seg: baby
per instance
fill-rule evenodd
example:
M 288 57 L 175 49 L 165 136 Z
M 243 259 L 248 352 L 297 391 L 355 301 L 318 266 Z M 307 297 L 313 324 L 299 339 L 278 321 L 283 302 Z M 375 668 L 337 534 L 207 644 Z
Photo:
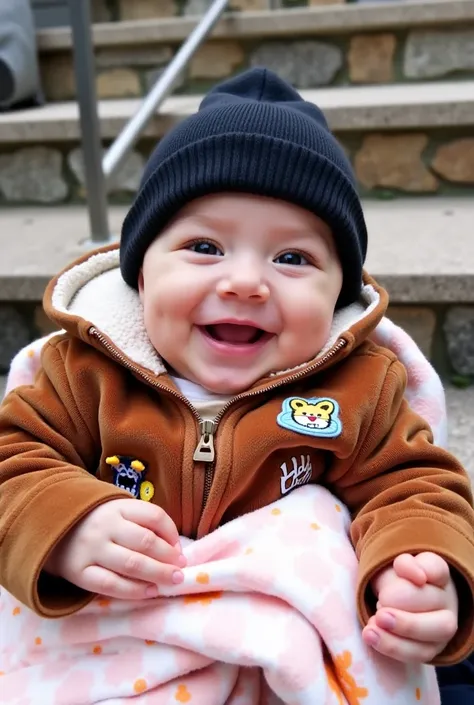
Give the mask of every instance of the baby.
M 52 338 L 43 350 L 42 369 L 34 385 L 17 388 L 4 401 L 0 413 L 0 585 L 44 618 L 71 615 L 97 595 L 139 600 L 158 595 L 158 586 L 182 582 L 185 563 L 178 535 L 199 538 L 239 516 L 269 504 L 305 483 L 325 484 L 350 509 L 353 519 L 351 536 L 359 562 L 357 598 L 365 643 L 399 661 L 448 664 L 467 656 L 474 639 L 474 514 L 468 477 L 453 456 L 433 445 L 431 431 L 403 400 L 407 373 L 393 353 L 372 343 L 371 336 L 387 307 L 387 295 L 363 270 L 367 244 L 366 228 L 350 165 L 320 111 L 270 71 L 255 68 L 212 89 L 195 115 L 176 126 L 157 146 L 148 163 L 137 197 L 124 222 L 120 246 L 106 247 L 79 260 L 52 281 L 45 295 L 45 311 L 64 332 Z M 300 468 L 290 468 L 291 457 L 304 458 Z

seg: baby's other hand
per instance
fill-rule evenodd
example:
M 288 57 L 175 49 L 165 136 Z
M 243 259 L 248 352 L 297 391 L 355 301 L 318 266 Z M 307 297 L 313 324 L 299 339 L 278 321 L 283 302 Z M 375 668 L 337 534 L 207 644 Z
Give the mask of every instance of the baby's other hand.
M 158 594 L 158 585 L 183 582 L 181 569 L 187 563 L 181 552 L 178 531 L 173 521 L 160 507 L 139 500 L 117 499 L 98 506 L 88 514 L 71 529 L 53 551 L 45 565 L 44 570 L 63 578 L 85 590 L 120 599 L 136 600 L 154 597 Z
M 401 662 L 428 663 L 441 653 L 456 633 L 458 626 L 458 601 L 456 589 L 450 573 L 449 565 L 439 556 L 433 553 L 425 552 L 415 556 L 404 554 L 397 557 L 392 565 L 381 571 L 372 582 L 372 587 L 378 599 L 376 614 L 371 618 L 363 631 L 364 641 L 380 653 Z

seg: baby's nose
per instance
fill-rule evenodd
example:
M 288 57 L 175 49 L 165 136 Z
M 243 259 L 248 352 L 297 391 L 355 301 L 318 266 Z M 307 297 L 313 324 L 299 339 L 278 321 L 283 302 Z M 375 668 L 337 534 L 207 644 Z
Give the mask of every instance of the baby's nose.
M 263 281 L 261 277 L 255 273 L 249 272 L 245 273 L 237 273 L 221 280 L 218 285 L 217 290 L 219 295 L 223 298 L 237 298 L 258 303 L 265 302 L 269 297 L 270 292 L 267 284 Z

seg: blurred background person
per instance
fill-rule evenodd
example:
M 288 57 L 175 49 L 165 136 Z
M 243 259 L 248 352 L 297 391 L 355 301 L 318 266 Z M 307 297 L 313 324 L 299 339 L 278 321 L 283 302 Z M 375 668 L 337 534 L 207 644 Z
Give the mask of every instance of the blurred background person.
M 32 10 L 29 0 L 0 0 L 0 110 L 4 111 L 16 108 L 37 105 L 42 102 L 38 64 L 35 29 Z

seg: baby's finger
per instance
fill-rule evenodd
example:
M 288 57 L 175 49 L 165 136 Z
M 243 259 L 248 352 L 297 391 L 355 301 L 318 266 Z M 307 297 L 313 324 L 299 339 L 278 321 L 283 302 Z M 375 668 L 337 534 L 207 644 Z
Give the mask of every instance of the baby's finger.
M 165 541 L 171 546 L 176 546 L 179 542 L 179 535 L 175 524 L 162 508 L 147 502 L 140 501 L 132 502 L 128 501 L 124 503 L 121 513 L 124 518 L 143 527 L 151 530 Z
M 88 591 L 109 597 L 125 600 L 139 600 L 155 598 L 158 594 L 158 589 L 157 585 L 139 581 L 131 580 L 117 574 L 101 566 L 93 565 L 86 567 L 82 573 L 80 582 L 78 581 L 78 586 Z
M 169 564 L 162 563 L 140 553 L 135 552 L 111 543 L 107 547 L 101 560 L 101 565 L 107 569 L 122 576 L 149 583 L 171 585 L 181 583 L 184 578 L 183 573 L 174 566 Z
M 446 596 L 443 590 L 433 585 L 427 584 L 422 587 L 418 587 L 408 581 L 403 579 L 399 579 L 396 584 L 388 584 L 383 587 L 378 596 L 378 603 L 382 607 L 418 613 L 425 612 L 430 612 L 446 608 Z
M 146 555 L 155 560 L 182 568 L 186 565 L 186 560 L 179 550 L 171 546 L 149 529 L 129 521 L 125 520 L 119 522 L 117 526 L 112 529 L 111 536 L 111 540 L 116 544 L 135 552 Z
M 364 641 L 367 645 L 373 648 L 378 652 L 392 659 L 405 663 L 429 663 L 442 649 L 437 644 L 412 641 L 395 635 L 378 628 L 375 623 L 371 620 L 362 633 Z
M 408 612 L 393 610 L 381 610 L 375 614 L 375 623 L 379 628 L 397 636 L 414 641 L 435 644 L 446 644 L 455 636 L 457 629 L 457 616 L 449 610 L 444 610 L 413 614 Z
M 421 565 L 418 564 L 415 557 L 409 554 L 403 554 L 394 559 L 393 567 L 398 577 L 403 578 L 418 586 L 423 586 L 427 581 L 427 577 Z
M 442 588 L 446 587 L 450 579 L 450 571 L 448 563 L 441 557 L 436 554 L 429 552 L 424 552 L 416 556 L 415 560 L 418 565 L 425 573 L 428 581 L 432 584 Z

